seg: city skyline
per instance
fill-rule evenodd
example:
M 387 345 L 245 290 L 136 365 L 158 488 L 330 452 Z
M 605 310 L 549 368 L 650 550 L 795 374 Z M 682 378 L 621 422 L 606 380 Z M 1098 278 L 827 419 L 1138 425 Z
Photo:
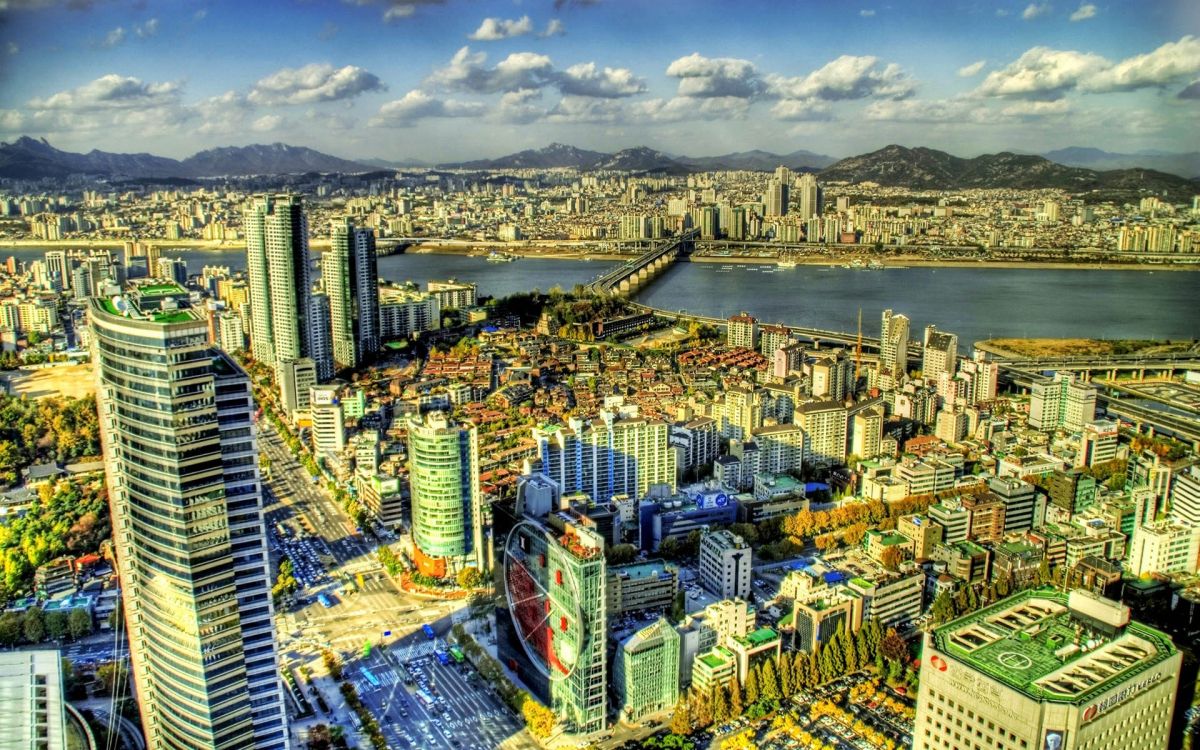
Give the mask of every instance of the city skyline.
M 282 141 L 355 158 L 448 160 L 488 157 L 558 141 L 603 151 L 644 144 L 673 154 L 704 155 L 759 148 L 785 153 L 802 148 L 838 157 L 894 143 L 935 146 L 964 155 L 1018 148 L 1037 151 L 1076 145 L 1123 152 L 1194 150 L 1190 129 L 1200 93 L 1200 10 L 1186 3 L 1063 3 L 915 4 L 900 8 L 868 2 L 842 7 L 745 3 L 734 13 L 717 4 L 680 4 L 391 2 L 340 5 L 272 2 L 242 8 L 219 2 L 185 9 L 84 3 L 8 2 L 0 6 L 0 138 L 44 137 L 63 149 L 146 151 L 181 157 L 204 147 Z

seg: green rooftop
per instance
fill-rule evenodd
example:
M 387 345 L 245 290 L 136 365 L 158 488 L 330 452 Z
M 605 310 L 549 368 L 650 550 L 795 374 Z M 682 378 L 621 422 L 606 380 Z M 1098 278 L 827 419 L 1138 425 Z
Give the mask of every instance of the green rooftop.
M 162 283 L 158 284 L 153 284 L 141 285 L 137 287 L 138 292 L 143 296 L 160 296 L 180 294 L 187 294 L 186 290 L 177 284 L 173 283 Z
M 771 642 L 779 638 L 778 633 L 773 629 L 769 627 L 762 627 L 750 633 L 739 640 L 752 647 L 757 647 Z
M 715 649 L 697 657 L 702 662 L 711 669 L 719 669 L 732 661 L 731 659 L 725 658 L 719 654 L 719 650 Z
M 937 651 L 959 660 L 974 669 L 1036 700 L 1080 705 L 1177 653 L 1168 635 L 1134 621 L 1107 634 L 1068 607 L 1068 596 L 1051 588 L 1026 591 L 933 630 L 932 641 Z

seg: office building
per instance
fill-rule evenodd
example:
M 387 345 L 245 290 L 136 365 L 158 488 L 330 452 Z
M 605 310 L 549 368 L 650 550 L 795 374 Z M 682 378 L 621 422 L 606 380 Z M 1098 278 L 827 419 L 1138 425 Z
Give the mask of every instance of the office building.
M 676 480 L 675 451 L 670 448 L 670 424 L 638 417 L 635 407 L 620 407 L 615 411 L 601 410 L 599 420 L 570 419 L 566 426 L 549 425 L 533 429 L 532 436 L 537 445 L 537 457 L 540 462 L 540 471 L 557 484 L 563 493 L 583 493 L 599 502 L 608 502 L 614 495 L 625 494 L 641 498 L 647 494 L 651 485 L 662 484 L 674 489 Z
M 742 538 L 727 530 L 720 530 L 705 534 L 701 541 L 699 556 L 699 572 L 701 585 L 712 594 L 722 599 L 748 599 L 750 594 L 752 559 L 752 551 Z
M 937 330 L 936 326 L 930 325 L 925 328 L 922 367 L 922 378 L 927 382 L 936 384 L 939 380 L 939 376 L 944 374 L 952 377 L 957 369 L 957 335 Z
M 803 221 L 820 216 L 823 212 L 823 190 L 819 185 L 814 174 L 806 173 L 800 176 L 797 186 L 797 198 L 799 216 Z
M 331 248 L 323 254 L 321 263 L 322 285 L 330 303 L 333 358 L 338 368 L 353 368 L 370 359 L 379 351 L 381 340 L 378 273 L 374 230 L 355 226 L 350 218 L 331 221 Z
M 661 618 L 630 636 L 620 646 L 613 665 L 613 681 L 617 696 L 617 704 L 624 721 L 636 723 L 651 715 L 672 710 L 679 697 L 679 672 L 680 636 L 667 620 Z
M 423 420 L 411 419 L 408 424 L 408 464 L 413 540 L 417 565 L 423 574 L 441 577 L 453 574 L 465 566 L 485 567 L 477 434 L 474 425 L 452 423 L 442 412 L 429 412 Z
M 1012 476 L 1005 477 L 993 477 L 988 480 L 989 490 L 1003 500 L 1005 507 L 1005 533 L 1021 532 L 1028 531 L 1036 525 L 1040 525 L 1040 516 L 1036 491 L 1034 485 Z
M 1165 634 L 1130 619 L 1128 607 L 1079 589 L 1067 594 L 1041 589 L 1022 592 L 925 633 L 914 736 L 915 750 L 962 750 L 966 748 L 1022 748 L 1048 750 L 1079 750 L 1095 748 L 1139 748 L 1166 750 L 1182 657 Z
M 1094 420 L 1097 391 L 1094 386 L 1076 379 L 1075 374 L 1068 372 L 1057 372 L 1053 379 L 1035 382 L 1032 387 L 1028 424 L 1033 429 L 1050 431 L 1060 429 L 1069 432 L 1077 432 L 1083 429 L 1084 425 Z
M 1193 465 L 1176 474 L 1170 490 L 1169 517 L 1181 525 L 1193 528 L 1200 528 L 1200 465 Z
M 247 375 L 225 353 L 208 345 L 206 315 L 188 306 L 188 292 L 174 283 L 134 286 L 120 297 L 92 299 L 89 308 L 103 448 L 133 675 L 145 734 L 152 748 L 287 748 L 289 743 L 274 636 L 273 612 L 250 384 Z
M 339 396 L 341 387 L 333 385 L 324 385 L 311 387 L 309 411 L 312 426 L 311 433 L 313 453 L 326 461 L 333 461 L 341 455 L 346 446 L 346 435 L 343 411 Z
M 890 374 L 892 383 L 898 383 L 908 372 L 908 353 L 909 319 L 901 314 L 893 314 L 891 308 L 883 311 L 881 319 L 880 350 L 880 372 Z
M 1113 420 L 1101 420 L 1087 423 L 1083 426 L 1079 450 L 1076 456 L 1075 467 L 1091 467 L 1116 459 L 1118 450 L 1118 422 Z
M 902 516 L 898 519 L 896 528 L 897 532 L 911 540 L 913 544 L 913 558 L 917 560 L 927 559 L 931 557 L 934 547 L 943 541 L 943 527 L 928 517 L 914 514 Z
M 756 349 L 759 336 L 757 319 L 745 312 L 731 317 L 727 320 L 727 345 L 736 348 Z
M 652 559 L 647 561 L 609 567 L 606 587 L 608 617 L 614 618 L 629 614 L 655 611 L 664 612 L 670 607 L 678 590 L 678 569 L 661 559 Z
M 1162 521 L 1148 521 L 1135 528 L 1126 562 L 1126 568 L 1132 575 L 1139 576 L 1155 574 L 1168 575 L 1190 575 L 1197 572 L 1200 561 L 1200 527 L 1183 526 L 1169 519 Z
M 853 577 L 846 582 L 847 587 L 861 596 L 863 603 L 859 622 L 852 625 L 856 631 L 863 623 L 876 618 L 884 628 L 901 626 L 918 618 L 923 610 L 925 575 L 919 568 L 909 566 L 902 572 L 881 571 Z
M 282 367 L 292 361 L 312 356 L 312 312 L 307 219 L 301 197 L 293 195 L 258 196 L 246 207 L 243 217 L 247 251 L 247 272 L 249 283 L 251 353 L 256 361 L 276 369 L 276 383 L 282 380 Z M 314 359 L 319 377 L 322 364 Z
M 793 606 L 792 619 L 794 627 L 794 647 L 799 651 L 811 652 L 819 644 L 826 644 L 839 631 L 849 633 L 861 622 L 863 600 L 859 594 L 844 587 L 833 587 L 827 586 L 815 590 L 802 597 L 796 597 Z
M 57 649 L 39 649 L 30 651 L 0 652 L 0 747 L 16 750 L 67 750 L 66 703 L 62 671 L 63 657 Z

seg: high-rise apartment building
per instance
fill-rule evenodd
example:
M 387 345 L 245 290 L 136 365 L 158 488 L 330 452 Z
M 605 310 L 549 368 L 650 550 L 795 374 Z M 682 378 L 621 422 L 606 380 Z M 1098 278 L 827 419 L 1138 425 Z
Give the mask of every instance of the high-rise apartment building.
M 310 293 L 309 334 L 309 350 L 308 359 L 312 360 L 318 380 L 322 382 L 332 379 L 335 371 L 334 346 L 331 324 L 330 298 L 323 291 L 314 291 Z
M 57 649 L 40 649 L 31 651 L 0 652 L 0 746 L 17 750 L 66 750 L 68 746 L 66 723 L 66 702 L 62 675 L 63 657 Z
M 1067 594 L 1042 589 L 1022 592 L 940 627 L 925 635 L 914 736 L 915 750 L 961 750 L 965 748 L 1021 748 L 1045 750 L 1080 750 L 1096 748 L 1167 748 L 1182 656 L 1166 634 L 1131 620 L 1128 607 L 1079 589 Z
M 937 330 L 936 326 L 930 325 L 925 328 L 922 368 L 922 377 L 928 382 L 936 384 L 941 375 L 953 376 L 957 368 L 957 335 Z
M 776 350 L 793 343 L 790 331 L 786 326 L 780 324 L 776 325 L 767 325 L 762 327 L 760 334 L 760 338 L 761 352 L 765 357 L 772 358 Z
M 774 179 L 769 184 L 764 195 L 765 215 L 776 217 L 788 215 L 790 188 L 788 184 Z
M 1180 524 L 1192 528 L 1200 528 L 1200 466 L 1193 465 L 1175 475 L 1170 491 L 1169 517 Z
M 1090 467 L 1116 459 L 1118 450 L 1118 422 L 1111 420 L 1100 420 L 1084 424 L 1080 442 L 1079 450 L 1076 455 L 1075 466 L 1080 467 L 1086 466 Z
M 823 211 L 823 192 L 816 179 L 815 175 L 811 173 L 805 173 L 799 177 L 797 188 L 799 216 L 804 220 L 820 216 Z
M 312 356 L 312 311 L 307 218 L 301 197 L 293 195 L 258 196 L 245 208 L 243 217 L 247 251 L 247 269 L 251 310 L 251 351 L 256 361 L 275 368 L 277 384 L 281 377 L 280 367 L 291 361 Z M 315 360 L 319 377 L 323 365 Z
M 876 457 L 881 451 L 883 421 L 883 412 L 879 409 L 873 407 L 857 412 L 851 420 L 852 432 L 850 453 L 863 459 Z
M 680 635 L 666 619 L 660 619 L 636 632 L 621 644 L 613 661 L 613 680 L 617 705 L 625 721 L 636 722 L 656 713 L 670 711 L 678 700 L 680 676 L 679 671 Z
M 248 377 L 227 355 L 209 345 L 206 315 L 188 306 L 188 292 L 174 283 L 130 287 L 121 297 L 91 299 L 89 311 L 105 464 L 133 674 L 146 738 L 152 748 L 287 748 L 289 743 L 275 644 L 263 508 L 253 421 L 254 406 Z
M 1041 430 L 1053 430 L 1062 429 L 1069 432 L 1082 431 L 1084 424 L 1094 421 L 1097 389 L 1089 383 L 1079 381 L 1072 372 L 1057 372 L 1052 380 L 1036 382 L 1032 386 L 1028 423 L 1031 428 Z
M 883 311 L 881 319 L 880 352 L 880 370 L 889 373 L 896 382 L 907 373 L 908 365 L 908 353 L 909 319 L 901 314 L 893 314 L 891 308 Z
M 748 544 L 740 537 L 727 530 L 719 530 L 705 534 L 701 541 L 699 555 L 699 572 L 701 585 L 719 599 L 749 599 L 751 582 L 752 552 Z
M 670 447 L 670 427 L 668 423 L 637 416 L 636 409 L 622 406 L 618 411 L 602 410 L 598 420 L 586 421 L 573 417 L 566 426 L 552 425 L 535 428 L 532 433 L 542 473 L 558 484 L 564 494 L 576 492 L 586 494 L 595 502 L 608 502 L 615 495 L 624 494 L 640 498 L 646 495 L 651 485 L 664 484 L 674 489 L 676 481 L 675 451 Z
M 803 430 L 805 438 L 804 463 L 828 465 L 843 462 L 846 457 L 847 410 L 841 403 L 833 401 L 803 403 L 796 408 L 795 415 L 796 422 Z
M 330 303 L 333 356 L 338 368 L 352 368 L 369 359 L 378 352 L 381 344 L 378 273 L 374 231 L 366 227 L 356 227 L 349 218 L 331 222 L 331 247 L 322 257 L 322 285 Z
M 418 566 L 424 574 L 440 577 L 453 573 L 465 566 L 485 567 L 477 434 L 474 425 L 453 423 L 441 412 L 429 412 L 423 421 L 413 419 L 408 422 L 408 460 L 412 521 L 412 534 Z
M 751 349 L 756 348 L 759 335 L 757 319 L 745 312 L 738 315 L 730 317 L 727 322 L 727 346 Z

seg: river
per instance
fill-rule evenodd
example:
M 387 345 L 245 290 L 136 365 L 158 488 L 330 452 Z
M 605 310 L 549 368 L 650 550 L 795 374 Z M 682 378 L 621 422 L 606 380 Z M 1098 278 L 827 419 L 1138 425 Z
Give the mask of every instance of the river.
M 888 307 L 911 318 L 914 338 L 930 323 L 959 336 L 961 351 L 973 342 L 992 337 L 1064 337 L 1186 339 L 1200 337 L 1200 273 L 1167 271 L 1010 268 L 889 268 L 881 270 L 860 270 L 803 265 L 789 271 L 765 265 L 723 267 L 720 263 L 677 263 L 640 293 L 638 300 L 660 308 L 724 317 L 746 310 L 764 322 L 778 322 L 842 331 L 856 330 L 858 309 L 862 309 L 864 335 L 878 335 L 880 310 Z M 556 285 L 568 290 L 610 269 L 610 263 L 564 260 L 525 259 L 499 264 L 460 255 L 402 254 L 379 259 L 379 277 L 394 281 L 456 278 L 477 283 L 481 294 L 499 296 L 536 288 L 545 291 Z M 227 265 L 236 271 L 246 267 L 243 250 L 165 252 L 186 259 L 190 273 L 198 274 L 204 265 Z M 11 253 L 25 262 L 43 257 L 42 251 L 22 247 Z

